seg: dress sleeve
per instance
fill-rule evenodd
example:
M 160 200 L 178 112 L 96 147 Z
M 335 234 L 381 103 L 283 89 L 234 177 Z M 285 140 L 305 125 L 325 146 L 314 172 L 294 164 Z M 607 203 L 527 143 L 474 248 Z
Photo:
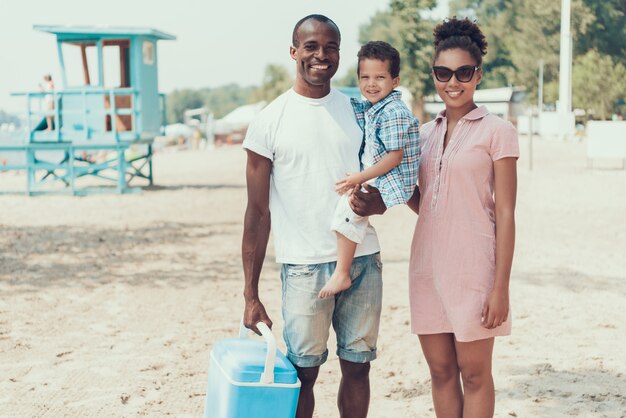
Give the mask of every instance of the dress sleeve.
M 263 120 L 256 118 L 249 126 L 244 140 L 242 146 L 247 149 L 272 161 L 274 160 L 274 155 L 273 151 L 271 129 Z
M 497 127 L 493 135 L 491 143 L 491 157 L 493 161 L 509 157 L 519 158 L 519 147 L 517 130 L 515 128 L 510 122 L 504 122 Z

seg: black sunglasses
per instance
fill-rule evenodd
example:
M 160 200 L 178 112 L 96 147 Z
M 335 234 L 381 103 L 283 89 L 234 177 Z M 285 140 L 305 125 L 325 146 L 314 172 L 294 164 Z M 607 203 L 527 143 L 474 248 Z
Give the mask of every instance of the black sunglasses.
M 441 82 L 448 82 L 452 77 L 453 74 L 459 82 L 464 83 L 469 82 L 473 78 L 475 71 L 480 69 L 480 67 L 471 65 L 463 65 L 455 70 L 442 66 L 433 66 L 432 71 L 436 79 Z

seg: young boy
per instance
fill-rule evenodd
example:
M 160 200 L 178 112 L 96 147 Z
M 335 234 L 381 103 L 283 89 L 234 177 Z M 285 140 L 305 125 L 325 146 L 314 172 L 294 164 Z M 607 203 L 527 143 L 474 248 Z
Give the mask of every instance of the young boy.
M 399 204 L 405 204 L 411 196 L 417 182 L 419 159 L 419 144 L 418 121 L 401 100 L 401 93 L 393 90 L 399 85 L 400 57 L 398 51 L 386 42 L 372 41 L 362 46 L 358 54 L 358 80 L 360 91 L 367 101 L 351 100 L 358 121 L 364 132 L 365 141 L 362 148 L 361 161 L 363 171 L 356 173 L 348 173 L 346 178 L 337 182 L 337 190 L 342 196 L 336 209 L 331 228 L 337 235 L 337 265 L 334 273 L 319 294 L 320 298 L 328 297 L 351 287 L 350 269 L 357 244 L 363 240 L 369 219 L 357 215 L 351 210 L 348 201 L 350 193 L 362 184 L 375 179 L 375 185 L 379 190 L 387 208 Z

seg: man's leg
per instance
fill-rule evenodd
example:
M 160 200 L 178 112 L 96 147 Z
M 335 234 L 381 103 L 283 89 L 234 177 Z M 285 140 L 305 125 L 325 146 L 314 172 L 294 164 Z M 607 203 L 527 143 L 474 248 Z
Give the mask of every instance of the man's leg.
M 333 326 L 337 335 L 337 354 L 340 359 L 342 377 L 338 395 L 338 405 L 341 418 L 359 418 L 367 416 L 370 398 L 370 387 L 369 378 L 370 362 L 376 358 L 376 346 L 378 334 L 382 301 L 382 266 L 379 253 L 355 258 L 351 269 L 352 286 L 348 289 L 336 296 L 336 303 L 333 318 Z
M 283 334 L 287 349 L 287 356 L 296 368 L 301 385 L 296 416 L 298 418 L 312 418 L 315 402 L 313 389 L 319 372 L 319 366 L 326 361 L 328 352 L 326 347 L 335 303 L 335 298 L 320 299 L 317 295 L 334 270 L 334 263 L 325 263 L 317 265 L 284 265 L 281 271 L 284 327 Z
M 338 407 L 341 418 L 364 418 L 367 416 L 370 399 L 370 384 L 369 379 L 370 363 L 354 363 L 340 359 L 340 363 L 342 374 L 338 396 Z
M 313 414 L 315 404 L 314 391 L 313 391 L 315 382 L 318 376 L 319 370 L 319 366 L 313 367 L 302 368 L 295 366 L 299 378 L 301 382 L 301 386 L 298 400 L 298 404 L 296 414 L 296 418 L 311 418 Z

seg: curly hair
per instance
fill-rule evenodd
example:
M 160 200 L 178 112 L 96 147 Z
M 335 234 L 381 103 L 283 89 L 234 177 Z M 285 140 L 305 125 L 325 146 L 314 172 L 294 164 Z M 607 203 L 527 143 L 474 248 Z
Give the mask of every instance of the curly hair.
M 433 59 L 433 63 L 442 51 L 458 48 L 467 51 L 476 61 L 479 67 L 482 63 L 482 56 L 486 55 L 487 51 L 487 40 L 477 24 L 467 18 L 459 19 L 454 17 L 444 20 L 444 22 L 436 26 L 433 31 L 435 53 Z
M 392 78 L 398 77 L 400 72 L 400 56 L 398 51 L 389 44 L 383 41 L 370 41 L 361 47 L 357 55 L 359 64 L 364 59 L 373 59 L 383 61 L 388 61 L 389 67 L 389 72 Z M 359 67 L 357 67 L 357 74 L 359 74 Z

